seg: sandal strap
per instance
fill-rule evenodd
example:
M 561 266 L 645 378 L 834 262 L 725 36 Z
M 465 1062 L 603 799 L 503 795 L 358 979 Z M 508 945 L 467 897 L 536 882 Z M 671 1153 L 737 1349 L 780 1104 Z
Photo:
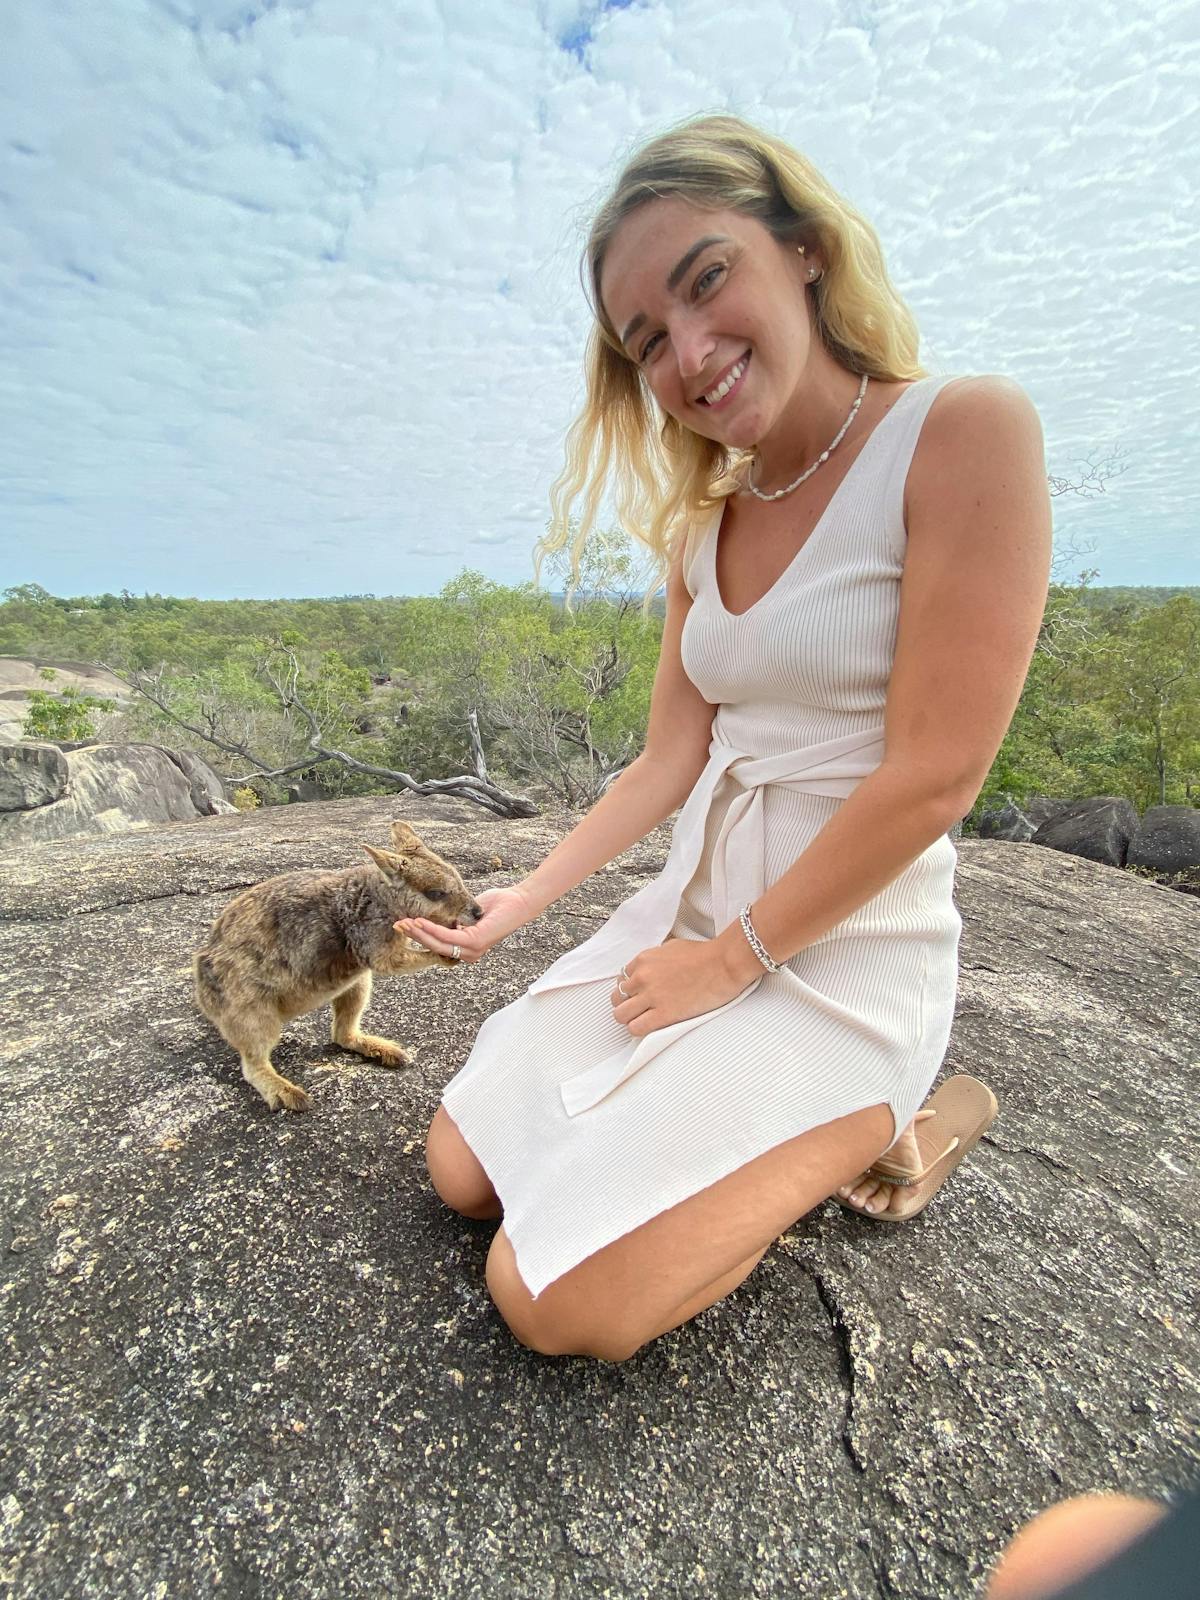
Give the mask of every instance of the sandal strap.
M 866 1170 L 869 1175 L 889 1184 L 906 1188 L 917 1186 L 929 1176 L 933 1169 L 955 1150 L 960 1145 L 960 1139 L 956 1136 L 940 1154 L 925 1167 L 920 1173 L 915 1175 L 894 1173 L 882 1168 L 878 1162 Z

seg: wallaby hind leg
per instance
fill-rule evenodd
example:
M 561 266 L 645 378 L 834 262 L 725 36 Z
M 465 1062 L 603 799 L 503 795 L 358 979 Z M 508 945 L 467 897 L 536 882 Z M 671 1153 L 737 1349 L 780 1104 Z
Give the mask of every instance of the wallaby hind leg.
M 218 1024 L 224 1037 L 240 1053 L 243 1077 L 264 1099 L 272 1110 L 282 1107 L 293 1112 L 307 1111 L 310 1100 L 304 1090 L 277 1072 L 271 1064 L 270 1053 L 281 1037 L 282 1026 L 279 1021 L 261 1016 L 223 1017 Z
M 410 1065 L 414 1056 L 397 1042 L 360 1031 L 359 1024 L 372 994 L 372 976 L 368 970 L 332 1000 L 331 1040 L 342 1047 L 389 1067 L 398 1067 Z

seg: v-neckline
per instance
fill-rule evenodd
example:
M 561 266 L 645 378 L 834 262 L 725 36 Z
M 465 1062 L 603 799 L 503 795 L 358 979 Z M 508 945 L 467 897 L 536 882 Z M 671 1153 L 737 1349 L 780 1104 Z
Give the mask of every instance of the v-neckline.
M 712 589 L 718 609 L 726 618 L 740 620 L 749 615 L 765 602 L 788 578 L 827 522 L 846 484 L 850 481 L 879 432 L 903 404 L 907 395 L 927 380 L 917 379 L 908 385 L 895 400 L 887 412 L 877 421 L 807 536 L 784 569 L 763 594 L 742 612 L 731 611 L 726 605 L 721 594 L 718 573 L 717 554 L 726 501 L 722 501 L 716 512 L 711 536 L 708 540 L 712 577 Z

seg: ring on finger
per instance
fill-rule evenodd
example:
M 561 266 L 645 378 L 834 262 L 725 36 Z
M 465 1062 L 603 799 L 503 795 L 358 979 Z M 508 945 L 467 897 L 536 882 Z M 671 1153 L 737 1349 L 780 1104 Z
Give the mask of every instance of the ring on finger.
M 620 976 L 624 979 L 628 979 L 630 975 L 626 964 L 622 964 L 620 971 Z
M 618 993 L 625 999 L 631 998 L 625 989 L 622 982 L 618 981 L 617 988 Z
M 462 951 L 460 945 L 454 944 L 451 951 L 452 958 L 456 960 L 461 960 L 462 956 Z

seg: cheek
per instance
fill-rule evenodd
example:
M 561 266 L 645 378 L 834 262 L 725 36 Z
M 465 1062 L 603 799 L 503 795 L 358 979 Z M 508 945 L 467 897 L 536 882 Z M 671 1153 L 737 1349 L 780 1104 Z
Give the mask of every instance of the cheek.
M 644 373 L 646 385 L 652 397 L 662 409 L 672 414 L 678 414 L 686 408 L 677 372 L 672 373 L 665 357 Z

